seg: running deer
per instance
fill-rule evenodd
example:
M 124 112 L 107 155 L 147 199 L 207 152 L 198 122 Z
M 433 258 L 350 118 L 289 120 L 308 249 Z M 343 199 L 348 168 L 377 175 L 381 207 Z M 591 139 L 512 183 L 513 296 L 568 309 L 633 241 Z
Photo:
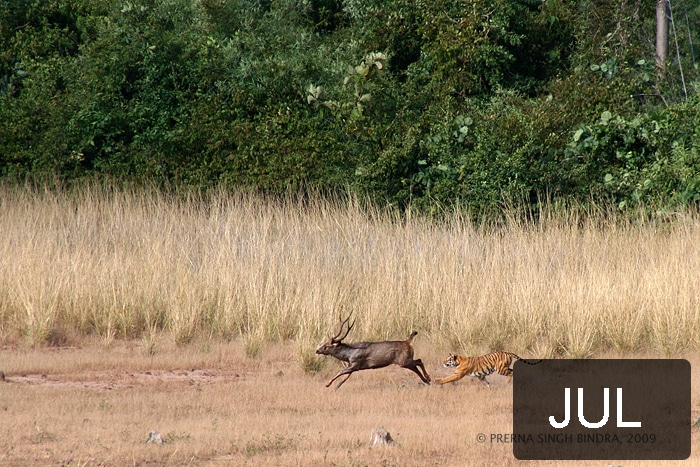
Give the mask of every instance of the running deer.
M 330 387 L 332 383 L 342 375 L 346 375 L 344 379 L 336 386 L 336 390 L 340 388 L 353 372 L 362 370 L 382 368 L 394 364 L 412 371 L 416 373 L 424 383 L 429 384 L 431 380 L 420 359 L 414 360 L 413 355 L 412 341 L 418 332 L 412 332 L 409 338 L 403 341 L 359 342 L 348 344 L 342 343 L 356 323 L 348 324 L 350 316 L 343 321 L 341 317 L 340 329 L 337 335 L 329 339 L 328 343 L 322 344 L 316 349 L 316 354 L 330 355 L 346 363 L 346 368 L 341 371 L 327 383 L 325 387 Z

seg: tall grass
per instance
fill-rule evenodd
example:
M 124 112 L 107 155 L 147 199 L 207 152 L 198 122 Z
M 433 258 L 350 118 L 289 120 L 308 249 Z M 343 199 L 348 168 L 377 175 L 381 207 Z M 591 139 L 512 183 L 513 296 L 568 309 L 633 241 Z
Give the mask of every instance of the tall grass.
M 109 339 L 150 337 L 155 330 L 170 332 L 177 343 L 184 345 L 201 335 L 222 339 L 243 338 L 247 352 L 253 357 L 265 342 L 290 339 L 314 343 L 335 330 L 339 317 L 352 313 L 358 323 L 348 340 L 404 338 L 414 329 L 444 348 L 472 353 L 503 348 L 546 356 L 587 357 L 610 351 L 622 354 L 645 352 L 674 355 L 700 347 L 700 221 L 695 214 L 683 214 L 670 223 L 631 222 L 604 215 L 542 211 L 539 223 L 511 219 L 497 227 L 475 226 L 457 212 L 438 222 L 409 214 L 401 217 L 362 206 L 355 200 L 336 202 L 313 199 L 278 201 L 251 195 L 220 194 L 167 196 L 156 190 L 117 190 L 92 185 L 67 192 L 42 192 L 0 186 L 0 342 L 25 341 L 32 345 L 61 344 L 75 335 L 93 334 Z M 300 361 L 311 368 L 317 364 L 300 347 Z

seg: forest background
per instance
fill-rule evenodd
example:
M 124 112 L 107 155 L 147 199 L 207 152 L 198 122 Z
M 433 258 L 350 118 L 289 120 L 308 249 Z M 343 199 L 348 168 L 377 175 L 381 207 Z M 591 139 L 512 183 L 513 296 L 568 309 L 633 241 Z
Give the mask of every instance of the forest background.
M 87 178 L 155 184 L 169 188 L 244 188 L 272 194 L 311 188 L 322 193 L 362 193 L 393 206 L 437 210 L 458 204 L 474 218 L 491 217 L 501 212 L 504 200 L 528 209 L 542 199 L 592 201 L 624 210 L 643 205 L 663 212 L 695 205 L 700 199 L 700 108 L 697 51 L 700 45 L 700 5 L 691 0 L 664 1 L 669 49 L 657 59 L 657 0 L 470 0 L 0 0 L 0 178 L 7 181 L 68 185 Z

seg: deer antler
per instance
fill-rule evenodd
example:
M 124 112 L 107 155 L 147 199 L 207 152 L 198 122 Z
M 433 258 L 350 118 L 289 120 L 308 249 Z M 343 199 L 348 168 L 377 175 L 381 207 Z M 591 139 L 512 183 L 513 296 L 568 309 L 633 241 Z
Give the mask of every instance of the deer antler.
M 338 334 L 334 337 L 330 338 L 332 343 L 338 343 L 342 342 L 342 340 L 346 338 L 352 328 L 354 327 L 356 320 L 350 325 L 347 324 L 351 316 L 348 316 L 344 321 L 340 317 L 341 322 Z M 343 333 L 343 327 L 347 325 L 345 333 Z M 341 333 L 343 335 L 340 337 Z

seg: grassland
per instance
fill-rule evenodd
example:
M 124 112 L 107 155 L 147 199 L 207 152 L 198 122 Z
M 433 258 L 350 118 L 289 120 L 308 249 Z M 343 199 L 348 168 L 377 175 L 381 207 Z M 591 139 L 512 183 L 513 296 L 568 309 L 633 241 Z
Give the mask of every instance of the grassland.
M 423 385 L 413 373 L 396 367 L 356 373 L 338 392 L 323 385 L 339 368 L 337 362 L 315 374 L 305 373 L 295 360 L 295 342 L 264 344 L 258 357 L 247 357 L 243 341 L 219 342 L 204 347 L 202 341 L 179 347 L 167 336 L 159 336 L 159 352 L 148 356 L 139 340 L 115 340 L 106 348 L 101 341 L 84 340 L 78 347 L 30 349 L 6 348 L 0 350 L 0 360 L 6 371 L 6 382 L 0 382 L 0 466 L 54 465 L 71 466 L 180 465 L 215 466 L 457 466 L 560 465 L 568 463 L 515 461 L 510 443 L 490 441 L 492 435 L 512 433 L 512 386 L 503 384 L 504 377 L 491 376 L 491 390 L 472 378 L 445 386 Z M 569 464 L 579 467 L 615 465 L 651 467 L 661 465 L 700 466 L 700 427 L 692 430 L 692 457 L 684 462 L 581 461 Z M 432 377 L 445 376 L 450 371 L 439 366 L 443 351 L 418 338 L 415 347 Z M 386 448 L 370 447 L 370 430 L 380 425 L 390 432 L 396 444 Z M 150 430 L 158 430 L 166 442 L 161 445 L 145 444 Z M 693 419 L 700 417 L 700 398 L 693 396 Z M 692 384 L 696 389 L 700 383 L 699 374 L 694 371 Z M 487 442 L 476 441 L 480 432 L 489 437 Z M 700 364 L 699 358 L 690 358 L 693 365 Z
M 362 207 L 358 201 L 272 200 L 257 196 L 224 194 L 168 196 L 156 190 L 123 190 L 90 185 L 70 192 L 41 192 L 0 186 L 0 369 L 7 377 L 0 385 L 0 465 L 507 465 L 515 463 L 509 444 L 476 443 L 474 434 L 511 432 L 511 387 L 495 384 L 491 391 L 470 380 L 443 387 L 421 385 L 413 373 L 398 368 L 357 373 L 338 392 L 325 389 L 324 382 L 339 370 L 338 363 L 314 355 L 315 346 L 336 329 L 339 317 L 352 313 L 358 322 L 348 340 L 401 339 L 417 329 L 416 352 L 434 378 L 450 373 L 438 365 L 448 350 L 470 355 L 503 348 L 528 357 L 681 356 L 700 364 L 700 219 L 695 213 L 676 213 L 665 222 L 629 221 L 599 213 L 543 209 L 538 223 L 507 216 L 499 225 L 475 225 L 459 214 L 447 214 L 439 221 Z M 369 449 L 370 428 L 383 424 L 399 443 L 391 449 Z M 150 429 L 158 429 L 167 441 L 162 447 L 144 443 Z M 693 392 L 693 421 L 700 417 L 700 398 Z M 693 428 L 693 452 L 700 448 L 700 429 Z M 693 387 L 698 388 L 698 372 L 693 372 Z
M 600 214 L 559 214 L 544 210 L 538 224 L 511 218 L 498 226 L 475 226 L 458 213 L 437 222 L 409 214 L 401 217 L 372 208 L 361 208 L 356 201 L 330 202 L 319 200 L 275 201 L 247 195 L 167 196 L 155 190 L 120 190 L 91 186 L 69 192 L 35 192 L 2 186 L 0 195 L 0 343 L 33 346 L 67 345 L 78 336 L 96 336 L 107 344 L 114 339 L 142 339 L 145 349 L 155 352 L 155 335 L 165 331 L 181 346 L 196 339 L 225 340 L 242 338 L 251 357 L 267 342 L 295 340 L 300 365 L 313 372 L 324 364 L 312 354 L 318 340 L 336 328 L 339 316 L 351 314 L 358 320 L 351 339 L 403 338 L 415 329 L 436 346 L 468 353 L 505 349 L 536 356 L 589 357 L 611 352 L 623 355 L 646 352 L 661 356 L 675 356 L 700 349 L 700 218 L 694 213 L 678 213 L 666 223 L 622 220 Z

